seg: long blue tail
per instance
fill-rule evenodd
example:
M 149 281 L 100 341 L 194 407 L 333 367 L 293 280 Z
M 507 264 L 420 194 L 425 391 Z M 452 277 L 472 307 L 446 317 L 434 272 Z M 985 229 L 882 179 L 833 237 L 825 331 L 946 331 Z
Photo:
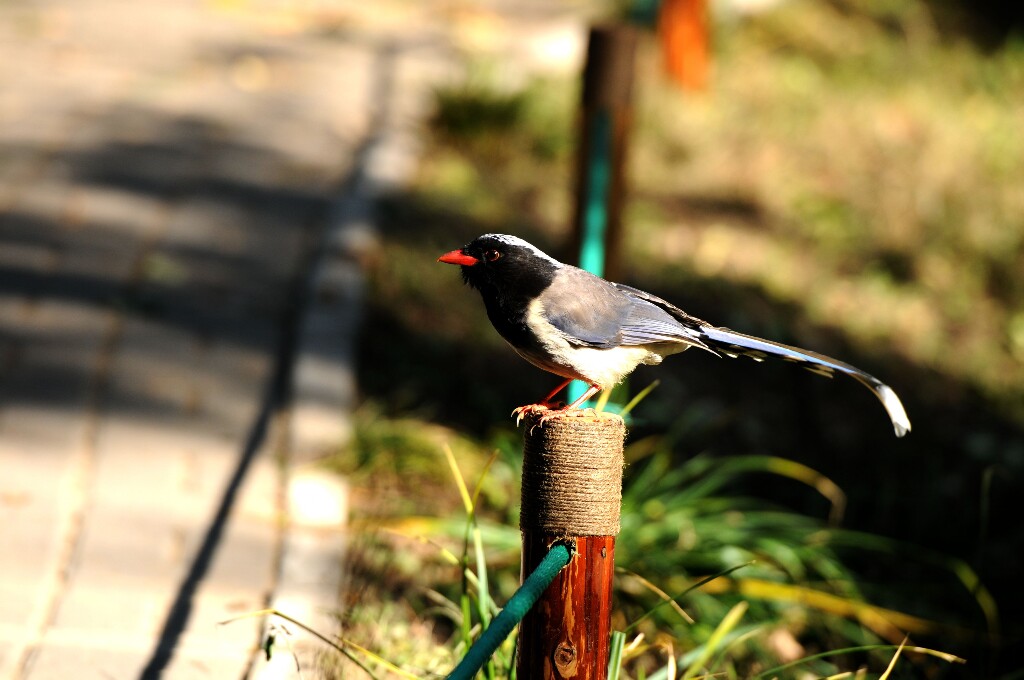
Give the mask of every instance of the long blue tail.
M 871 375 L 853 366 L 829 357 L 810 351 L 765 340 L 726 329 L 703 325 L 700 329 L 702 339 L 708 347 L 720 353 L 734 358 L 741 355 L 761 361 L 769 357 L 800 364 L 812 372 L 831 378 L 836 371 L 849 375 L 871 390 L 883 405 L 891 420 L 897 437 L 902 437 L 911 430 L 911 425 L 905 410 L 897 395 L 890 387 Z

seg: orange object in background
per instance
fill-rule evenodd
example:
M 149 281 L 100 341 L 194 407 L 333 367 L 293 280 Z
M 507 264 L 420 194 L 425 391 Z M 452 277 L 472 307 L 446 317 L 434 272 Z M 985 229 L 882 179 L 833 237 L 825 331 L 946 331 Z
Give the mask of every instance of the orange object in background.
M 707 0 L 662 0 L 658 21 L 658 32 L 661 43 L 665 69 L 670 78 L 685 90 L 702 91 L 706 89 L 710 71 L 710 55 Z

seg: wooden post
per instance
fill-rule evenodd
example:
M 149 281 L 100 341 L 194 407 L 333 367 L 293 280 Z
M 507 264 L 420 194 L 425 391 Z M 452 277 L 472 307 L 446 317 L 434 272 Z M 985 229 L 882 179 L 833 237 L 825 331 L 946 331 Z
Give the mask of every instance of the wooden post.
M 523 544 L 522 575 L 530 574 L 554 542 L 566 541 L 575 548 L 568 566 L 562 570 L 520 624 L 517 666 L 518 678 L 534 680 L 604 680 L 607 676 L 609 652 L 615 537 L 619 529 L 625 424 L 619 416 L 585 409 L 559 413 L 540 426 L 538 413 L 527 417 L 524 450 L 521 525 Z
M 619 254 L 621 240 L 621 213 L 625 188 L 624 169 L 628 136 L 632 121 L 632 95 L 638 34 L 636 29 L 627 25 L 609 25 L 591 27 L 584 71 L 577 151 L 576 190 L 572 252 L 578 255 L 580 267 L 611 279 L 621 278 Z M 596 253 L 592 245 L 596 240 L 602 246 Z

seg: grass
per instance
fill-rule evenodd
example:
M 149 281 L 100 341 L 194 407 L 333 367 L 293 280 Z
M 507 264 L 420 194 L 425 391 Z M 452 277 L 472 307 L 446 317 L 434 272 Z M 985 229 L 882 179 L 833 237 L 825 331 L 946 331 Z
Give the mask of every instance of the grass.
M 636 373 L 634 389 L 658 377 L 662 386 L 635 409 L 617 564 L 630 570 L 618 578 L 616 626 L 632 630 L 623 648 L 628 677 L 664 672 L 671 657 L 680 673 L 706 665 L 734 678 L 779 669 L 779 678 L 867 671 L 869 677 L 998 677 L 1015 666 L 1014 644 L 1024 637 L 1018 569 L 1024 534 L 1017 520 L 1024 456 L 1024 200 L 1018 184 L 1024 167 L 1024 41 L 1011 38 L 998 49 L 980 49 L 917 0 L 826 2 L 794 0 L 756 17 L 719 23 L 713 91 L 681 96 L 656 78 L 656 56 L 646 44 L 641 51 L 625 248 L 629 283 L 650 290 L 717 324 L 822 351 L 864 367 L 893 385 L 907 404 L 915 432 L 896 443 L 878 407 L 860 387 L 773 367 L 688 355 Z M 546 393 L 552 380 L 515 358 L 488 325 L 477 296 L 435 257 L 487 230 L 515 233 L 566 259 L 575 84 L 538 79 L 519 92 L 492 87 L 485 69 L 459 87 L 440 91 L 433 133 L 416 186 L 385 202 L 381 250 L 372 270 L 359 379 L 365 397 L 353 446 L 334 465 L 354 481 L 365 543 L 352 552 L 355 589 L 344 616 L 351 639 L 424 672 L 448 669 L 480 613 L 466 610 L 463 553 L 487 565 L 489 592 L 502 603 L 518 582 L 517 488 L 519 437 L 505 413 Z M 484 479 L 473 507 L 483 557 L 466 544 L 463 500 L 453 490 L 443 451 L 448 442 L 466 480 Z M 966 668 L 902 651 L 894 669 L 885 671 L 908 630 L 913 640 L 969 657 Z M 682 593 L 704 577 L 750 561 L 751 565 L 687 593 L 681 604 L 695 624 L 665 606 L 643 617 L 664 593 Z
M 865 601 L 858 575 L 843 561 L 841 554 L 872 549 L 872 558 L 901 563 L 894 550 L 877 551 L 871 543 L 834 526 L 837 516 L 809 517 L 736 492 L 744 476 L 753 474 L 783 477 L 828 500 L 827 507 L 841 506 L 841 492 L 815 472 L 767 457 L 693 457 L 680 466 L 662 441 L 639 440 L 627 447 L 628 472 L 623 497 L 623 528 L 617 543 L 617 576 L 613 622 L 623 641 L 621 678 L 668 677 L 672 666 L 685 678 L 715 673 L 748 678 L 780 666 L 800 665 L 821 677 L 864 668 L 883 672 L 904 635 L 953 634 L 952 611 L 971 606 L 972 594 L 950 576 L 943 623 Z M 489 506 L 483 491 L 491 474 L 515 479 L 515 457 L 480 443 L 457 459 L 442 446 L 434 452 L 436 496 L 443 495 L 462 506 L 459 514 L 444 508 L 437 517 L 378 517 L 375 530 L 364 533 L 352 567 L 358 598 L 347 605 L 344 616 L 345 639 L 360 648 L 368 648 L 418 678 L 446 672 L 477 637 L 518 584 L 518 529 L 500 520 L 506 509 Z M 890 677 L 913 677 L 956 661 L 955 657 L 919 650 Z M 483 677 L 508 678 L 513 664 L 514 637 L 504 644 Z M 462 466 L 481 469 L 477 481 L 463 476 Z M 934 571 L 949 571 L 942 563 Z

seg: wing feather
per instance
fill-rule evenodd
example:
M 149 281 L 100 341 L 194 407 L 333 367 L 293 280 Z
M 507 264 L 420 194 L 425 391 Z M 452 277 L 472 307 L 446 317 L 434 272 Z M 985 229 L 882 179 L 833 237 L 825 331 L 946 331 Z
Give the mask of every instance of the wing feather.
M 696 324 L 682 323 L 681 318 L 691 318 L 665 301 L 627 286 L 612 283 L 576 268 L 566 268 L 541 296 L 546 320 L 565 336 L 567 341 L 574 345 L 601 348 L 679 343 L 708 349 L 700 339 L 699 328 Z

